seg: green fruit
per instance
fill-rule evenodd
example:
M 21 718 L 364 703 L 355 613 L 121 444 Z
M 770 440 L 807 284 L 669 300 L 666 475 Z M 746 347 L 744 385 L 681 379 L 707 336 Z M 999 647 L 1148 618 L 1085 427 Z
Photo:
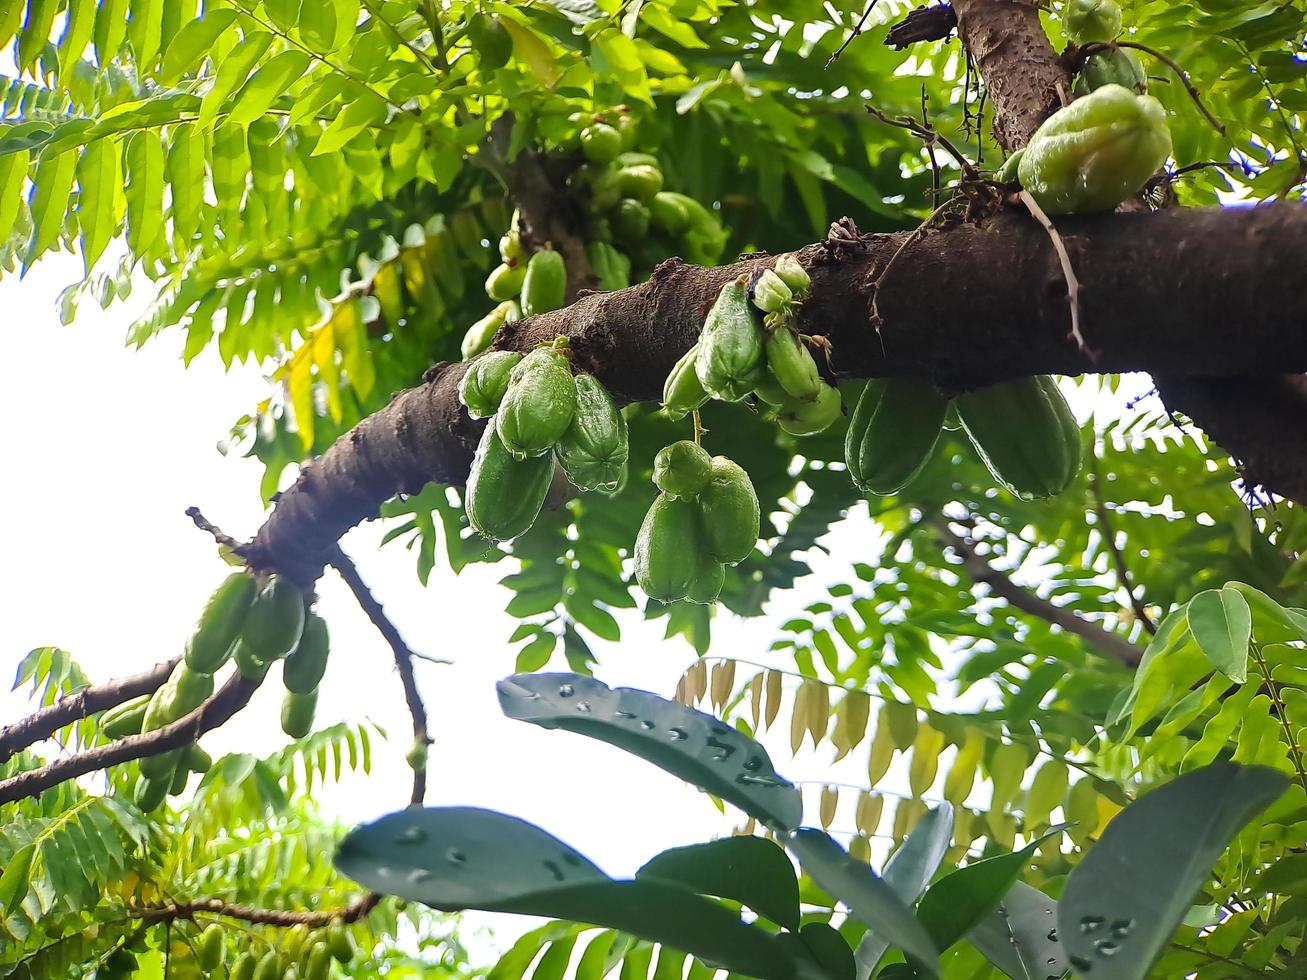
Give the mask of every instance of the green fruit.
M 427 764 L 429 753 L 429 748 L 425 741 L 419 741 L 414 744 L 406 754 L 406 761 L 410 768 L 416 771 L 424 768 Z
M 627 113 L 624 113 L 617 118 L 615 126 L 622 138 L 622 148 L 628 151 L 631 146 L 635 145 L 638 132 L 638 123 L 635 117 Z
M 557 458 L 569 480 L 580 489 L 608 492 L 615 490 L 625 469 L 629 452 L 626 420 L 603 385 L 591 375 L 583 373 L 575 376 L 576 408 L 572 423 L 560 439 L 555 449 Z
M 623 198 L 620 202 L 617 210 L 611 218 L 612 227 L 615 234 L 624 241 L 637 241 L 642 239 L 648 234 L 650 223 L 650 211 L 644 204 L 633 198 Z
M 281 958 L 276 950 L 269 950 L 259 960 L 253 975 L 253 980 L 281 980 L 282 970 Z
M 630 284 L 631 261 L 625 254 L 604 241 L 592 241 L 586 245 L 587 257 L 601 289 L 607 291 L 613 291 L 627 288 Z
M 460 401 L 468 410 L 469 415 L 475 419 L 490 417 L 497 411 L 508 388 L 510 372 L 522 359 L 522 354 L 512 351 L 495 351 L 482 356 L 470 366 L 460 381 L 458 393 Z
M 769 372 L 783 391 L 792 399 L 811 401 L 817 400 L 826 386 L 822 380 L 816 362 L 795 331 L 782 324 L 771 330 L 766 338 L 766 355 Z
M 625 196 L 647 204 L 662 190 L 664 180 L 662 172 L 656 165 L 644 164 L 634 164 L 620 168 L 617 178 L 621 193 Z
M 311 945 L 305 965 L 303 975 L 304 980 L 327 980 L 329 974 L 332 958 L 330 950 L 326 942 L 318 941 Z
M 752 287 L 752 300 L 755 306 L 765 313 L 790 315 L 794 295 L 788 285 L 771 268 L 763 271 Z
M 709 395 L 704 389 L 698 378 L 696 364 L 700 345 L 695 343 L 678 361 L 666 379 L 663 394 L 663 409 L 671 419 L 677 420 L 696 410 L 709 400 Z
M 168 791 L 168 795 L 173 796 L 181 795 L 184 791 L 190 776 L 190 772 L 184 764 L 184 756 L 183 762 L 178 765 L 172 776 Z
M 604 123 L 593 123 L 582 131 L 580 138 L 582 152 L 590 162 L 605 164 L 614 160 L 622 149 L 623 140 L 620 132 L 613 127 Z
M 788 404 L 794 400 L 784 389 L 770 372 L 766 372 L 764 377 L 755 387 L 753 393 L 758 400 L 772 407 L 778 408 Z
M 716 601 L 723 587 L 725 578 L 725 565 L 705 554 L 701 556 L 699 568 L 687 591 L 685 598 L 692 603 L 708 605 Z
M 255 656 L 251 648 L 243 641 L 238 639 L 232 649 L 232 658 L 241 676 L 253 680 L 261 679 L 267 672 L 269 663 Z
M 527 317 L 560 309 L 565 305 L 566 285 L 566 270 L 563 258 L 557 251 L 547 249 L 534 253 L 529 260 L 521 295 L 521 308 L 523 315 Z
M 183 759 L 183 765 L 190 771 L 200 773 L 207 772 L 212 766 L 213 761 L 210 754 L 196 744 L 192 744 L 186 749 Z
M 1165 110 L 1153 96 L 1138 96 L 1121 86 L 1111 83 L 1057 111 L 1040 126 L 1026 148 L 1018 167 L 1021 184 L 1048 214 L 1108 212 L 1140 189 L 1165 161 L 1172 148 Z
M 142 732 L 152 731 L 176 722 L 196 709 L 213 693 L 213 675 L 195 673 L 183 662 L 178 664 L 168 679 L 152 696 L 142 720 Z M 185 750 L 173 750 L 157 755 L 144 757 L 140 761 L 140 768 L 143 775 L 163 782 L 166 790 Z
M 707 553 L 718 561 L 733 565 L 743 560 L 753 551 L 758 539 L 760 527 L 760 508 L 754 488 L 746 472 L 739 466 L 724 456 L 717 456 L 712 459 L 712 472 L 709 482 L 699 494 L 697 502 L 701 516 Z
M 292 964 L 285 969 L 281 976 L 281 980 L 301 980 L 300 972 L 297 966 Z
M 1095 42 L 1111 42 L 1119 35 L 1122 25 L 1122 10 L 1115 0 L 1066 0 L 1062 14 L 1064 32 L 1073 43 L 1083 45 Z
M 1142 64 L 1130 51 L 1118 47 L 1089 55 L 1076 77 L 1073 89 L 1075 96 L 1084 96 L 1106 85 L 1117 84 L 1141 95 L 1147 92 L 1147 77 Z
M 490 347 L 498 331 L 507 320 L 507 313 L 513 301 L 506 301 L 493 309 L 486 316 L 475 322 L 467 329 L 461 342 L 461 355 L 463 360 L 469 360 Z
M 1011 154 L 994 175 L 994 180 L 999 183 L 1019 183 L 1019 168 L 1020 162 L 1025 152 L 1025 148 L 1021 148 Z
M 656 156 L 648 153 L 631 151 L 627 150 L 618 155 L 615 162 L 619 168 L 638 166 L 651 166 L 660 169 L 660 164 Z
M 303 593 L 288 579 L 274 573 L 255 598 L 241 632 L 241 639 L 254 657 L 267 663 L 283 658 L 295 648 L 303 629 L 305 614 Z
M 99 733 L 110 739 L 120 739 L 141 732 L 144 718 L 151 696 L 147 694 L 139 696 L 128 701 L 106 710 L 100 715 L 98 723 Z
M 634 553 L 635 573 L 639 585 L 651 598 L 666 602 L 684 598 L 697 575 L 703 546 L 698 510 L 693 502 L 687 499 L 660 494 L 647 513 L 638 534 Z
M 138 809 L 145 813 L 155 810 L 162 804 L 170 787 L 171 779 L 170 775 L 163 778 L 153 778 L 143 775 L 136 783 L 133 793 L 133 800 Z
M 240 954 L 234 962 L 228 974 L 228 980 L 253 980 L 257 965 L 256 957 L 251 952 L 245 952 Z
M 464 498 L 469 523 L 479 532 L 489 538 L 503 540 L 514 538 L 529 529 L 540 512 L 552 480 L 554 465 L 552 457 L 543 456 L 521 460 L 514 459 L 503 446 L 494 425 L 490 423 L 485 429 L 473 460 Z
M 957 412 L 969 439 L 999 484 L 1020 498 L 1027 500 L 1055 495 L 1067 489 L 1075 479 L 1080 467 L 1080 430 L 1053 377 L 1045 375 L 1004 382 L 961 395 L 956 402 Z
M 888 378 L 869 381 L 856 404 L 845 439 L 845 460 L 852 480 L 860 491 L 883 495 L 895 494 L 917 477 L 928 461 L 939 437 L 951 401 L 932 384 L 912 378 Z
M 573 180 L 581 184 L 585 192 L 585 212 L 595 219 L 616 207 L 622 196 L 616 168 L 610 165 L 587 165 L 578 170 Z
M 469 19 L 467 27 L 468 35 L 473 50 L 477 53 L 479 64 L 484 71 L 493 71 L 503 67 L 512 55 L 513 45 L 511 36 L 496 16 L 478 10 Z
M 810 289 L 811 278 L 794 253 L 785 253 L 778 258 L 773 267 L 774 271 L 796 296 L 800 297 Z
M 487 278 L 485 285 L 485 291 L 489 297 L 497 302 L 507 301 L 515 298 L 522 290 L 526 274 L 526 268 L 521 265 L 510 265 L 505 262 L 494 268 Z
M 355 956 L 355 946 L 354 941 L 344 922 L 339 919 L 335 919 L 328 925 L 326 933 L 326 943 L 331 954 L 335 959 L 343 963 L 349 963 Z
M 211 971 L 217 970 L 222 964 L 225 952 L 223 931 L 221 926 L 214 923 L 205 929 L 199 937 L 197 944 L 197 957 L 199 964 L 204 970 Z
M 587 222 L 585 237 L 588 241 L 587 248 L 600 243 L 607 244 L 612 242 L 612 231 L 611 224 L 606 216 L 598 215 L 592 215 Z
M 280 720 L 284 733 L 290 737 L 296 739 L 305 737 L 312 728 L 317 698 L 317 690 L 302 694 L 289 691 L 283 697 Z
M 832 386 L 822 383 L 816 398 L 812 400 L 793 400 L 781 406 L 776 420 L 778 425 L 789 434 L 797 436 L 806 436 L 824 431 L 840 417 L 842 410 L 842 400 L 838 390 Z
M 663 492 L 673 496 L 695 497 L 706 486 L 712 475 L 712 459 L 704 449 L 693 441 L 682 440 L 662 448 L 654 458 L 653 483 Z
M 242 572 L 229 575 L 208 600 L 185 647 L 185 661 L 192 669 L 204 673 L 213 673 L 225 663 L 232 644 L 238 635 L 256 592 L 256 584 L 252 576 Z
M 317 689 L 325 671 L 329 653 L 329 637 L 326 622 L 314 612 L 307 616 L 302 636 L 298 646 L 287 658 L 283 667 L 283 683 L 287 690 L 301 694 L 307 694 Z
M 571 425 L 577 408 L 577 388 L 566 359 L 559 357 L 536 359 L 528 357 L 510 371 L 510 383 L 493 421 L 500 439 L 510 454 L 519 459 L 540 456 L 551 450 Z
M 504 263 L 513 263 L 520 259 L 522 252 L 521 247 L 520 234 L 514 226 L 499 239 L 499 252 Z
M 745 277 L 741 277 L 723 287 L 708 315 L 700 337 L 694 368 L 704 389 L 715 398 L 726 401 L 735 401 L 744 398 L 763 379 L 765 354 L 763 334 L 757 313 L 748 301 Z
M 652 226 L 669 234 L 679 234 L 691 225 L 691 212 L 682 199 L 683 195 L 666 192 L 658 192 L 648 204 Z
M 298 959 L 310 934 L 309 926 L 301 922 L 296 923 L 286 930 L 281 943 L 281 952 L 283 956 L 293 961 Z

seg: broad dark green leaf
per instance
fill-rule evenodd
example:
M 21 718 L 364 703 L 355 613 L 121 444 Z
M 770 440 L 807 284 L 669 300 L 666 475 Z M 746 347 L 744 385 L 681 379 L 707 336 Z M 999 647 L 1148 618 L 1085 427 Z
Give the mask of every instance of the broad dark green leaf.
M 577 674 L 518 674 L 497 683 L 501 708 L 507 716 L 549 728 L 559 728 L 602 740 L 628 751 L 731 803 L 765 823 L 784 830 L 795 828 L 801 819 L 802 799 L 796 787 L 776 774 L 764 747 L 708 714 L 672 702 L 647 692 L 626 688 L 612 689 L 592 678 Z
M 636 872 L 636 877 L 663 880 L 703 894 L 735 900 L 791 931 L 799 929 L 799 888 L 792 864 L 782 848 L 765 838 L 745 835 L 671 849 L 655 856 Z
M 995 909 L 968 934 L 967 938 L 993 965 L 1013 980 L 1046 980 L 1063 976 L 1069 969 L 1057 932 L 1057 903 L 1037 889 L 1017 879 Z
M 1196 642 L 1213 666 L 1238 684 L 1247 680 L 1247 661 L 1252 625 L 1251 612 L 1248 603 L 1239 591 L 1227 587 L 1217 590 L 1207 590 L 1193 597 L 1187 606 L 1187 622 Z
M 1289 778 L 1271 768 L 1217 764 L 1190 772 L 1143 796 L 1116 816 L 1082 862 L 1073 870 L 1058 906 L 1058 934 L 1076 971 L 1123 980 L 1141 980 L 1184 917 L 1220 855 L 1240 828 L 1285 791 Z

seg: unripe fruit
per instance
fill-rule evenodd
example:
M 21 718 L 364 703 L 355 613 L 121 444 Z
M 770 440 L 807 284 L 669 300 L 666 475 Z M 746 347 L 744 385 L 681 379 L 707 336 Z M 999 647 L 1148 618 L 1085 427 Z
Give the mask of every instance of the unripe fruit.
M 1090 54 L 1076 76 L 1073 91 L 1076 96 L 1084 96 L 1106 85 L 1116 84 L 1140 94 L 1146 94 L 1148 86 L 1146 73 L 1141 63 L 1130 51 L 1120 48 Z
M 698 378 L 696 367 L 699 346 L 696 342 L 680 359 L 669 374 L 666 380 L 663 393 L 663 408 L 670 418 L 678 420 L 695 411 L 708 401 L 710 396 L 704 389 Z
M 691 215 L 689 210 L 681 199 L 682 195 L 666 192 L 658 192 L 648 204 L 652 227 L 674 235 L 682 232 L 691 225 Z
M 615 126 L 622 138 L 622 150 L 628 150 L 635 145 L 638 133 L 638 123 L 635 117 L 627 113 L 623 113 L 617 118 Z
M 517 459 L 541 456 L 554 447 L 573 422 L 577 405 L 576 385 L 566 359 L 556 355 L 538 357 L 533 354 L 526 358 L 510 371 L 510 385 L 492 421 L 504 447 Z
M 521 313 L 527 317 L 560 309 L 565 304 L 566 286 L 566 270 L 563 258 L 557 251 L 547 249 L 534 253 L 528 263 L 521 294 Z
M 325 670 L 329 654 L 329 637 L 326 622 L 315 613 L 310 613 L 307 618 L 301 639 L 296 649 L 287 658 L 283 667 L 283 683 L 288 690 L 300 694 L 306 694 L 317 689 Z
M 816 434 L 825 430 L 840 417 L 842 410 L 842 401 L 838 389 L 822 382 L 816 398 L 812 400 L 792 401 L 782 406 L 776 422 L 783 430 L 792 435 L 803 436 Z
M 303 975 L 304 980 L 327 980 L 329 973 L 332 959 L 330 950 L 325 942 L 317 941 L 311 945 L 305 965 Z
M 748 301 L 744 279 L 740 278 L 723 287 L 708 315 L 700 337 L 695 364 L 696 373 L 704 389 L 714 397 L 727 401 L 739 400 L 746 396 L 762 378 L 764 371 L 764 341 L 757 313 Z
M 769 331 L 766 342 L 766 355 L 769 372 L 790 400 L 816 401 L 826 386 L 822 380 L 815 360 L 795 332 L 782 323 Z
M 259 960 L 253 975 L 253 980 L 282 980 L 282 974 L 281 961 L 278 953 L 274 950 L 269 950 Z
M 487 424 L 473 460 L 464 496 L 465 509 L 470 523 L 478 532 L 492 539 L 505 540 L 516 537 L 530 528 L 539 514 L 552 480 L 554 465 L 552 457 L 547 455 L 523 460 L 515 460 L 503 446 L 493 424 Z
M 329 924 L 326 933 L 326 942 L 329 950 L 334 958 L 343 963 L 348 963 L 353 959 L 356 947 L 352 936 L 342 920 L 336 919 Z
M 950 401 L 930 383 L 910 378 L 890 378 L 870 381 L 857 401 L 845 440 L 845 459 L 851 478 L 860 491 L 883 495 L 897 493 L 917 477 L 928 461 L 937 442 Z
M 763 272 L 753 286 L 752 297 L 754 305 L 765 313 L 788 313 L 791 308 L 793 297 L 791 289 L 773 270 L 769 269 Z
M 617 210 L 610 219 L 615 234 L 621 239 L 627 241 L 638 241 L 648 234 L 650 223 L 650 212 L 646 206 L 634 198 L 623 198 L 620 202 Z
M 509 386 L 510 371 L 522 360 L 522 354 L 512 351 L 495 351 L 482 356 L 466 371 L 459 384 L 459 398 L 471 417 L 476 419 L 489 417 L 497 411 Z
M 572 422 L 555 447 L 555 454 L 569 480 L 580 489 L 610 492 L 616 490 L 625 469 L 629 452 L 626 421 L 603 385 L 591 375 L 583 373 L 575 377 L 576 411 Z
M 747 474 L 742 468 L 726 457 L 718 456 L 712 459 L 712 473 L 708 483 L 699 494 L 697 502 L 701 517 L 707 553 L 720 562 L 735 564 L 747 557 L 756 545 L 760 528 L 760 508 L 754 488 Z
M 701 558 L 699 569 L 689 586 L 685 598 L 692 603 L 708 605 L 716 601 L 724 585 L 725 573 L 725 566 L 705 553 Z
M 238 571 L 228 576 L 209 599 L 186 645 L 185 652 L 186 663 L 194 670 L 204 673 L 213 673 L 225 663 L 232 643 L 238 635 L 256 592 L 256 584 L 252 576 Z
M 583 129 L 580 139 L 582 152 L 590 162 L 605 164 L 614 160 L 622 149 L 623 138 L 617 129 L 604 123 L 595 123 Z
M 698 508 L 688 499 L 659 494 L 647 513 L 637 536 L 634 554 L 636 578 L 642 589 L 653 599 L 668 603 L 685 597 L 698 572 L 702 543 Z
M 956 401 L 957 411 L 968 437 L 998 483 L 1020 498 L 1027 500 L 1055 495 L 1068 488 L 1078 473 L 1080 465 L 1080 435 L 1078 426 L 1054 379 L 1049 376 L 1039 376 L 1000 383 L 962 395 Z
M 190 771 L 200 773 L 207 772 L 212 766 L 212 757 L 202 748 L 196 744 L 192 744 L 187 748 L 183 758 L 183 764 Z
M 522 289 L 526 273 L 525 267 L 521 265 L 510 265 L 505 262 L 494 268 L 487 278 L 485 288 L 488 297 L 498 302 L 508 301 L 517 297 Z
M 224 952 L 223 931 L 220 925 L 212 924 L 201 933 L 197 945 L 197 957 L 200 967 L 211 972 L 216 970 L 221 966 Z
M 423 741 L 419 741 L 414 744 L 406 754 L 406 761 L 410 768 L 416 771 L 424 768 L 427 764 L 429 753 L 428 745 Z
M 504 66 L 511 57 L 513 48 L 512 38 L 497 17 L 478 10 L 468 20 L 468 36 L 482 69 L 486 71 L 494 71 Z
M 662 190 L 664 181 L 662 172 L 657 166 L 646 164 L 623 166 L 618 172 L 617 179 L 620 191 L 626 197 L 632 198 L 647 204 Z
M 268 670 L 269 663 L 255 656 L 249 645 L 238 639 L 233 645 L 232 652 L 232 658 L 241 676 L 253 680 L 262 678 Z
M 653 481 L 659 490 L 674 496 L 694 497 L 707 485 L 712 473 L 712 458 L 702 447 L 689 440 L 682 440 L 666 446 L 657 453 L 654 460 Z
M 311 731 L 316 706 L 317 690 L 304 694 L 287 691 L 284 695 L 281 712 L 281 727 L 289 737 L 297 739 L 305 737 Z
M 809 289 L 811 282 L 809 275 L 799 261 L 794 253 L 785 253 L 778 258 L 773 267 L 775 272 L 797 297 L 801 297 Z
M 104 711 L 100 716 L 98 722 L 99 732 L 107 738 L 118 739 L 140 733 L 145 715 L 151 696 L 147 694 L 135 698 Z
M 303 594 L 291 581 L 275 573 L 255 598 L 241 632 L 241 639 L 250 649 L 251 654 L 260 661 L 269 662 L 286 656 L 296 647 L 303 629 L 305 614 Z
M 1066 0 L 1062 14 L 1064 32 L 1073 43 L 1083 45 L 1095 42 L 1111 42 L 1120 34 L 1122 23 L 1122 10 L 1115 0 Z
M 254 954 L 249 952 L 245 952 L 240 954 L 234 962 L 228 974 L 228 980 L 253 980 L 258 961 Z
M 171 777 L 161 778 L 153 778 L 146 776 L 142 776 L 135 785 L 133 793 L 133 800 L 138 809 L 146 813 L 150 812 L 159 807 L 163 802 L 170 786 Z

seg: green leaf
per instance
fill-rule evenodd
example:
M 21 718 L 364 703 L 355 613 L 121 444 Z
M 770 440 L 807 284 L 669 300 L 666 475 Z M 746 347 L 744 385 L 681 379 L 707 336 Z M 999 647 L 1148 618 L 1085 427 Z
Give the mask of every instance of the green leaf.
M 1247 680 L 1247 662 L 1252 625 L 1250 608 L 1242 593 L 1232 588 L 1227 587 L 1217 590 L 1207 590 L 1193 597 L 1187 606 L 1187 622 L 1196 642 L 1213 666 L 1238 684 Z
M 204 96 L 196 122 L 199 127 L 206 130 L 212 127 L 229 96 L 246 82 L 254 66 L 270 46 L 274 38 L 269 32 L 253 31 L 245 33 L 241 42 L 232 48 L 218 65 L 211 88 Z
M 216 41 L 236 20 L 237 12 L 230 7 L 206 8 L 202 17 L 186 22 L 166 47 L 159 80 L 167 85 L 191 72 L 197 72 L 205 58 L 209 57 Z
M 583 27 L 597 20 L 604 19 L 605 15 L 603 10 L 592 0 L 542 0 L 550 7 L 557 11 L 578 27 Z
M 1142 980 L 1189 909 L 1216 862 L 1237 831 L 1283 793 L 1289 783 L 1287 776 L 1268 768 L 1219 763 L 1181 776 L 1132 803 L 1108 824 L 1097 844 L 1071 873 L 1058 908 L 1058 932 L 1073 967 L 1081 972 L 1110 970 L 1113 980 Z
M 16 151 L 0 156 L 0 236 L 7 237 L 19 213 L 22 203 L 22 191 L 27 175 L 30 158 L 30 152 L 24 148 Z
M 103 0 L 98 6 L 93 33 L 93 43 L 95 48 L 97 61 L 100 65 L 106 65 L 117 56 L 126 36 L 129 8 L 129 0 Z
M 791 956 L 769 934 L 740 920 L 735 914 L 684 889 L 653 880 L 613 881 L 577 852 L 535 826 L 507 815 L 471 807 L 406 809 L 355 829 L 341 842 L 335 865 L 344 875 L 375 891 L 421 902 L 442 911 L 476 909 L 568 919 L 617 929 L 705 957 L 728 969 L 763 978 L 788 976 L 794 967 Z
M 151 68 L 160 48 L 164 0 L 132 0 L 127 28 L 128 40 L 134 53 L 134 62 L 138 70 L 145 71 Z
M 593 41 L 594 48 L 603 56 L 607 71 L 627 94 L 651 106 L 653 102 L 644 65 L 634 41 L 617 30 L 610 29 L 602 32 Z
M 364 91 L 340 113 L 336 116 L 323 133 L 312 152 L 313 157 L 337 151 L 363 130 L 383 120 L 386 114 L 386 103 L 372 92 Z
M 28 893 L 29 883 L 28 877 L 35 851 L 35 846 L 30 844 L 19 849 L 8 858 L 3 871 L 0 875 L 0 909 L 4 914 L 3 919 L 15 912 Z
M 735 900 L 791 931 L 799 929 L 799 889 L 792 865 L 784 850 L 774 843 L 761 837 L 743 835 L 666 850 L 653 858 L 636 872 L 636 878 L 653 878 L 682 886 L 703 894 Z
M 335 5 L 331 0 L 311 0 L 301 5 L 299 29 L 302 37 L 309 46 L 322 53 L 331 51 L 335 44 L 337 28 L 337 13 Z
M 164 210 L 163 205 L 163 192 L 165 176 L 165 159 L 163 147 L 158 133 L 146 131 L 135 133 L 128 137 L 125 150 L 126 188 L 126 221 L 128 246 L 138 258 L 152 253 L 162 239 Z
M 853 858 L 826 833 L 810 828 L 802 828 L 789 836 L 787 844 L 797 857 L 804 870 L 821 889 L 848 907 L 852 917 L 886 937 L 895 946 L 914 959 L 932 976 L 938 976 L 938 954 L 930 937 L 909 907 L 888 883 L 878 876 L 864 863 Z
M 171 213 L 173 232 L 173 246 L 179 255 L 185 255 L 199 229 L 204 199 L 205 175 L 204 140 L 202 132 L 193 124 L 187 123 L 176 127 L 172 131 L 166 169 L 171 196 Z
M 17 39 L 16 64 L 20 70 L 27 71 L 33 68 L 50 35 L 54 19 L 60 5 L 59 0 L 29 0 L 27 7 L 27 15 Z
M 101 139 L 88 146 L 78 166 L 77 176 L 79 192 L 78 205 L 78 220 L 82 238 L 82 249 L 85 272 L 89 276 L 91 269 L 116 231 L 121 214 L 119 203 L 122 193 L 119 164 L 119 148 L 113 139 Z
M 996 967 L 1013 980 L 1043 980 L 1064 975 L 1069 969 L 1057 932 L 1057 903 L 1037 889 L 1017 880 L 991 913 L 968 933 L 968 940 Z
M 60 73 L 69 74 L 81 58 L 90 41 L 94 26 L 97 7 L 95 0 L 69 0 L 64 31 L 58 43 Z
M 734 805 L 768 825 L 789 830 L 801 821 L 802 804 L 800 792 L 790 783 L 777 775 L 764 747 L 710 715 L 639 690 L 624 688 L 611 689 L 595 679 L 577 674 L 518 674 L 497 683 L 501 708 L 507 716 L 551 728 L 559 728 L 603 740 L 652 763 Z
M 56 155 L 43 155 L 37 163 L 30 203 L 33 233 L 23 260 L 29 265 L 39 257 L 57 241 L 61 233 L 78 160 L 78 152 L 70 150 Z
M 309 66 L 310 58 L 308 54 L 298 49 L 290 49 L 280 53 L 258 68 L 237 94 L 230 107 L 228 121 L 236 125 L 247 125 L 265 113 L 277 98 L 285 93 L 291 85 L 302 77 Z

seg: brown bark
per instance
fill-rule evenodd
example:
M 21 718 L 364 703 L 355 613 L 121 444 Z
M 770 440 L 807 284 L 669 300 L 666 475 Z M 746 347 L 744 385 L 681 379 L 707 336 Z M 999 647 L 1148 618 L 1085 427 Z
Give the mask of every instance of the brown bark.
M 1289 206 L 1251 210 L 1199 210 L 1063 219 L 1059 223 L 1081 280 L 1084 333 L 1099 356 L 1092 363 L 1069 339 L 1063 277 L 1044 233 L 1032 219 L 1013 214 L 929 233 L 904 251 L 879 291 L 880 331 L 876 333 L 869 313 L 870 283 L 902 242 L 902 235 L 867 236 L 861 249 L 841 249 L 838 259 L 816 244 L 800 252 L 815 284 L 800 321 L 805 332 L 830 336 L 839 373 L 851 377 L 916 375 L 959 389 L 1030 374 L 1149 370 L 1200 377 L 1307 368 L 1307 311 L 1299 301 L 1307 275 L 1298 257 L 1307 253 L 1307 211 Z M 482 426 L 467 419 L 455 395 L 464 365 L 437 365 L 425 386 L 403 392 L 385 409 L 364 421 L 318 460 L 308 464 L 244 553 L 256 567 L 279 570 L 307 584 L 318 577 L 337 538 L 397 492 L 417 492 L 427 481 L 462 482 Z M 622 402 L 657 399 L 669 368 L 697 339 L 707 307 L 725 282 L 772 260 L 757 258 L 710 270 L 669 260 L 647 282 L 620 292 L 590 295 L 564 310 L 512 323 L 497 337 L 497 347 L 526 350 L 561 333 L 571 338 L 577 368 L 594 372 Z M 1271 488 L 1307 500 L 1305 483 Z

